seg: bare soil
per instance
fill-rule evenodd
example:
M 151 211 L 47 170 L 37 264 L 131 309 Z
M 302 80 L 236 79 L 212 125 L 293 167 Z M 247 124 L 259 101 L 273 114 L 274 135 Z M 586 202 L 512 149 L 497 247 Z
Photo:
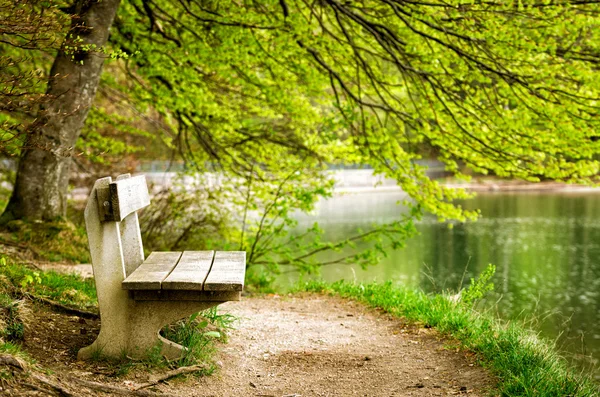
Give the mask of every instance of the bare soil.
M 219 310 L 236 315 L 240 319 L 216 358 L 220 369 L 211 376 L 174 379 L 147 390 L 176 396 L 305 396 L 408 396 L 487 395 L 494 380 L 477 364 L 473 354 L 456 349 L 456 343 L 442 337 L 435 331 L 368 309 L 356 302 L 319 295 L 247 297 L 241 301 L 222 304 Z M 71 380 L 77 378 L 129 389 L 148 380 L 150 374 L 146 371 L 133 371 L 124 377 L 117 374 L 115 367 L 98 362 L 81 362 L 76 360 L 76 351 L 94 340 L 99 330 L 99 322 L 56 313 L 46 306 L 30 303 L 24 350 L 37 360 L 39 367 L 50 372 L 48 376 L 75 396 L 108 395 L 83 388 Z M 50 393 L 30 388 L 26 379 L 18 384 L 0 384 L 0 395 L 48 395 Z

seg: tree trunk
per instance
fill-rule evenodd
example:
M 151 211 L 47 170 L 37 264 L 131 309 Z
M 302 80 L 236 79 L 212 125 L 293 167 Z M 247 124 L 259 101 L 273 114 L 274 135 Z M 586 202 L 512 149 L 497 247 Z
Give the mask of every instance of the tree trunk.
M 49 221 L 66 216 L 66 197 L 74 146 L 79 136 L 95 95 L 99 81 L 105 56 L 97 50 L 106 44 L 109 34 L 109 30 L 121 0 L 76 0 L 74 6 L 71 27 L 55 59 L 51 70 L 46 93 L 49 99 L 41 108 L 37 119 L 29 126 L 26 141 L 21 155 L 14 189 L 6 209 L 0 218 L 1 224 L 16 219 Z

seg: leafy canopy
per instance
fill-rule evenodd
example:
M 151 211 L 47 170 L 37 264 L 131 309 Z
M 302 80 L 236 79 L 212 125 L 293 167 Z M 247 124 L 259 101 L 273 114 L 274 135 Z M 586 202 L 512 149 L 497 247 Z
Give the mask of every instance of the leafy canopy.
M 434 150 L 451 171 L 458 173 L 463 165 L 477 172 L 536 181 L 544 179 L 583 183 L 594 181 L 598 170 L 598 116 L 599 6 L 596 2 L 564 1 L 411 1 L 379 0 L 344 2 L 335 0 L 311 1 L 246 1 L 242 2 L 126 0 L 122 5 L 113 34 L 113 44 L 135 56 L 122 65 L 129 79 L 129 98 L 139 106 L 158 110 L 166 141 L 185 158 L 203 168 L 208 161 L 232 173 L 264 179 L 267 173 L 281 178 L 297 166 L 313 167 L 326 163 L 367 163 L 396 180 L 422 208 L 444 218 L 466 219 L 476 216 L 453 205 L 451 201 L 465 195 L 428 179 L 415 161 L 426 146 Z
M 0 153 L 4 155 L 15 155 L 22 144 L 25 124 L 33 119 L 39 105 L 49 99 L 44 96 L 45 82 L 48 77 L 46 68 L 49 64 L 48 59 L 58 48 L 66 31 L 65 27 L 67 18 L 58 8 L 63 2 L 53 1 L 27 0 L 22 1 L 0 0 Z

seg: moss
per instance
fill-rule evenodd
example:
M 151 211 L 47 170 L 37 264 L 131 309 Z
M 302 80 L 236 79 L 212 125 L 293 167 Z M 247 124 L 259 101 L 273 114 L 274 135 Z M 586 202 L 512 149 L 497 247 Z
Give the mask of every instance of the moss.
M 67 261 L 77 263 L 89 263 L 90 259 L 86 232 L 83 226 L 77 226 L 70 222 L 59 219 L 52 222 L 38 223 L 19 220 L 11 221 L 3 226 L 5 232 L 1 238 L 13 243 L 25 244 L 41 259 L 51 261 Z

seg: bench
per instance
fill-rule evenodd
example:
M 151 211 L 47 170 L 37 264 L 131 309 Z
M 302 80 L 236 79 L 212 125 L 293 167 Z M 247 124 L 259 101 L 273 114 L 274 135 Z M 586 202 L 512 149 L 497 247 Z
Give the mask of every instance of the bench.
M 209 251 L 153 252 L 145 260 L 137 211 L 150 204 L 150 200 L 145 176 L 120 175 L 114 182 L 110 177 L 98 179 L 93 186 L 85 210 L 85 220 L 101 319 L 100 333 L 94 343 L 79 350 L 77 359 L 87 359 L 97 354 L 110 357 L 142 357 L 159 344 L 162 355 L 169 359 L 177 359 L 184 353 L 183 347 L 162 337 L 159 332 L 162 327 L 177 320 L 227 301 L 239 300 L 244 283 L 245 269 L 245 251 Z

